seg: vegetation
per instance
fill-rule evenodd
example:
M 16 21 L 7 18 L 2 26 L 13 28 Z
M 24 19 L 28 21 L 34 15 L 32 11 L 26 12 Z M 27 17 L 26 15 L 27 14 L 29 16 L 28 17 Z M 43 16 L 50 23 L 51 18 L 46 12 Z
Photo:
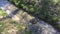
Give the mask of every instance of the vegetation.
M 54 25 L 56 27 L 55 25 L 59 18 L 60 18 L 59 14 L 60 16 L 60 9 L 59 11 L 60 7 L 60 0 L 40 0 L 42 1 L 38 0 L 8 0 L 11 2 L 16 6 L 19 8 L 20 8 L 26 11 L 32 15 L 34 15 L 42 19 L 50 24 Z M 59 25 L 58 28 L 60 27 Z
M 25 34 L 31 34 L 32 33 L 29 29 L 27 32 L 25 28 L 27 28 L 27 26 L 16 22 L 11 19 L 12 18 L 8 18 L 6 19 L 4 19 L 0 20 L 0 34 L 12 34 L 12 33 L 16 34 L 14 33 L 19 34 L 20 34 L 22 30 L 23 32 L 24 30 Z M 3 19 L 5 17 L 6 18 L 7 15 L 8 17 L 8 15 L 4 10 L 3 12 L 0 8 L 0 16 L 3 16 Z
M 40 0 L 42 1 L 38 0 L 8 0 L 11 2 L 16 6 L 19 8 L 20 8 L 26 11 L 30 14 L 36 16 L 34 17 L 38 17 L 42 19 L 50 24 L 52 24 L 52 25 L 60 30 L 60 24 L 57 23 L 57 22 L 60 17 L 59 14 L 60 16 L 60 0 Z M 32 31 L 24 29 L 28 27 L 26 26 L 21 24 L 14 21 L 10 18 L 7 18 L 7 20 L 1 20 L 0 23 L 0 34 L 9 34 L 11 29 L 15 30 L 17 33 L 18 34 L 20 34 L 21 31 L 25 31 L 25 34 L 32 34 Z M 4 11 L 3 12 L 0 8 L 0 16 L 6 17 L 7 16 L 9 15 Z
M 6 17 L 7 16 L 9 15 L 4 11 L 3 12 L 0 8 L 0 16 Z
M 52 22 L 53 21 L 54 22 L 58 21 L 59 16 L 58 15 L 59 10 L 57 9 L 59 6 L 59 0 L 43 0 L 39 2 L 38 0 L 8 0 L 13 3 L 17 6 L 17 7 L 25 10 L 31 14 L 36 16 L 36 15 L 41 18 L 47 21 Z M 58 4 L 58 5 L 57 6 L 57 4 Z
M 12 34 L 12 33 L 16 34 L 14 33 L 19 34 L 23 31 L 26 33 L 24 34 L 28 34 L 32 33 L 32 32 L 28 30 L 27 32 L 25 28 L 26 28 L 26 26 L 18 23 L 14 21 L 10 18 L 8 18 L 5 20 L 0 21 L 0 34 Z

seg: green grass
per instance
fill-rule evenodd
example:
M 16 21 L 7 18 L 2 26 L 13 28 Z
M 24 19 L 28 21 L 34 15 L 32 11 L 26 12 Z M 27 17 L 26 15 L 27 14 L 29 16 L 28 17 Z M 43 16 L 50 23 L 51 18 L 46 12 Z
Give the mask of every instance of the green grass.
M 5 17 L 9 15 L 4 11 L 0 9 L 0 15 Z
M 9 31 L 11 29 L 17 30 L 17 32 L 16 30 L 17 34 L 19 34 L 19 32 L 23 31 L 24 29 L 25 33 L 26 34 L 31 34 L 31 31 L 25 31 L 25 28 L 28 26 L 20 24 L 14 21 L 10 18 L 8 18 L 5 20 L 2 19 L 0 22 L 0 34 L 9 34 L 8 30 Z M 8 14 L 2 10 L 0 8 L 0 16 L 1 16 L 5 17 L 9 15 Z M 32 10 L 32 9 L 31 8 L 31 10 Z
M 18 23 L 14 21 L 10 18 L 8 19 L 7 17 L 7 20 L 4 20 L 0 21 L 0 34 L 9 34 L 8 30 L 9 31 L 11 29 L 18 30 L 15 32 L 20 32 L 25 30 L 26 26 Z

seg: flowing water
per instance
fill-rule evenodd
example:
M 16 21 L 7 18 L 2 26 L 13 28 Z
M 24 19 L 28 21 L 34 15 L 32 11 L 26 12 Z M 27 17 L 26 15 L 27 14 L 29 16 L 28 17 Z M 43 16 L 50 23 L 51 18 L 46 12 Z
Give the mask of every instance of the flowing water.
M 28 29 L 32 30 L 34 33 L 35 34 L 60 34 L 60 33 L 57 32 L 52 26 L 41 20 L 37 19 L 35 20 L 38 20 L 37 23 L 32 25 L 30 24 Z M 17 8 L 12 4 L 10 3 L 6 0 L 0 0 L 0 8 L 4 11 L 6 11 L 8 15 L 12 18 L 13 18 L 15 14 L 12 14 L 19 10 L 16 10 L 19 8 Z M 18 17 L 18 19 L 19 19 L 19 18 Z M 39 30 L 39 31 L 38 32 L 38 30 Z

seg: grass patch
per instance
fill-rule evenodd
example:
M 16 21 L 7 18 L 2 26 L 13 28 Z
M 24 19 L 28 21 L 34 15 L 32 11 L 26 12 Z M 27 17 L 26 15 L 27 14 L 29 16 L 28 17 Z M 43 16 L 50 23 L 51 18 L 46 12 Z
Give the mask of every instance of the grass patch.
M 9 15 L 4 11 L 0 9 L 0 15 L 5 17 Z
M 26 26 L 18 23 L 9 18 L 10 19 L 8 19 L 4 21 L 5 20 L 0 21 L 0 34 L 6 34 L 13 33 L 15 31 L 15 33 L 20 31 L 20 32 L 24 30 L 25 30 Z M 13 32 L 11 32 L 12 30 Z

